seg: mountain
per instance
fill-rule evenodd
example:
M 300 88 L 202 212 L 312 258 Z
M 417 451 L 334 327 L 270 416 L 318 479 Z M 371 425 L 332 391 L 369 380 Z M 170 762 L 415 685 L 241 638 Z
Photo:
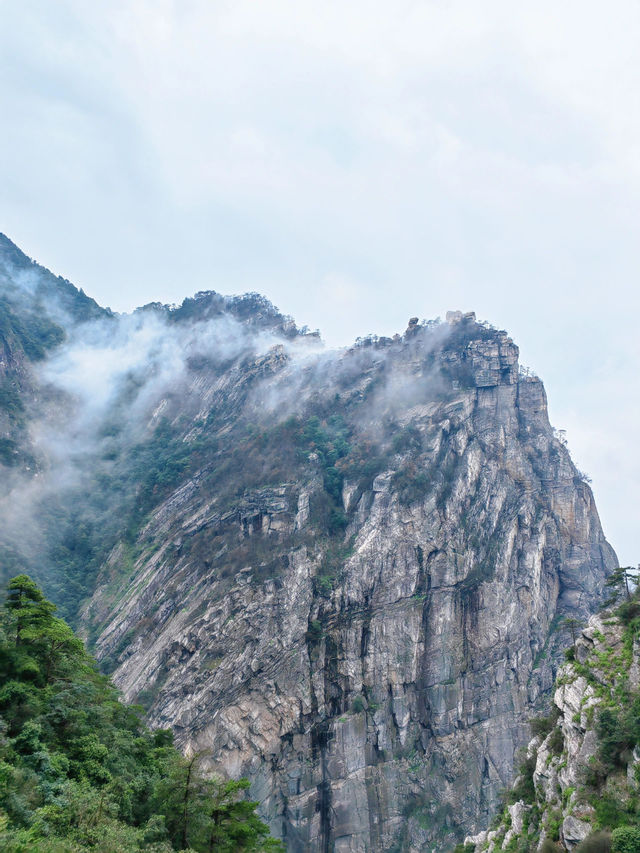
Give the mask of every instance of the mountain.
M 29 445 L 24 442 L 23 430 L 29 409 L 33 403 L 34 389 L 29 366 L 45 358 L 47 354 L 66 338 L 66 330 L 71 324 L 90 321 L 107 314 L 97 303 L 64 279 L 57 277 L 30 259 L 4 235 L 0 233 L 0 464 L 9 468 L 18 466 L 30 469 L 35 463 Z
M 638 807 L 638 792 L 640 785 L 640 597 L 637 592 L 616 609 L 609 609 L 591 617 L 567 652 L 567 661 L 560 669 L 555 682 L 551 714 L 532 720 L 535 735 L 526 748 L 517 781 L 509 793 L 507 806 L 492 828 L 466 840 L 464 852 L 508 850 L 528 852 L 542 848 L 545 853 L 567 850 L 582 853 L 634 853 L 640 849 L 640 811 Z
M 248 778 L 262 815 L 290 850 L 447 850 L 470 831 L 485 827 L 513 773 L 514 752 L 529 738 L 528 719 L 549 693 L 564 641 L 563 618 L 586 618 L 600 602 L 605 578 L 618 563 L 602 532 L 591 490 L 548 421 L 545 391 L 539 378 L 519 368 L 519 350 L 507 334 L 456 311 L 443 322 L 410 320 L 406 331 L 391 338 L 366 337 L 347 349 L 331 350 L 255 293 L 233 298 L 206 292 L 175 307 L 152 304 L 129 315 L 74 319 L 37 364 L 24 362 L 37 397 L 25 422 L 38 466 L 37 478 L 25 472 L 0 504 L 0 555 L 7 566 L 31 572 L 83 634 L 128 701 L 142 702 L 152 727 L 171 728 L 183 750 L 206 751 L 209 769 Z

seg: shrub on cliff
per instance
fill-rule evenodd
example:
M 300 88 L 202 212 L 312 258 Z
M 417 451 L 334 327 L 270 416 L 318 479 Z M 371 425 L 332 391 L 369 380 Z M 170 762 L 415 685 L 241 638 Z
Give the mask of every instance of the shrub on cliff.
M 612 853 L 640 853 L 640 827 L 623 826 L 614 830 L 612 834 Z
M 631 751 L 640 740 L 640 695 L 621 703 L 620 708 L 605 708 L 600 712 L 596 728 L 600 743 L 600 757 L 606 768 L 611 769 L 618 767 L 625 767 Z

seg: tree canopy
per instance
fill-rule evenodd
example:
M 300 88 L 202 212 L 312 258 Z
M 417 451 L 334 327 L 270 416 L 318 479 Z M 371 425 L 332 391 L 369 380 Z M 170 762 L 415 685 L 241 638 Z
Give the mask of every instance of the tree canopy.
M 83 853 L 90 850 L 102 853 L 126 853 L 140 850 L 165 853 L 175 850 L 216 853 L 283 849 L 256 814 L 257 803 L 245 799 L 248 780 L 207 779 L 200 771 L 200 755 L 183 756 L 173 745 L 171 731 L 151 731 L 142 721 L 142 708 L 124 705 L 110 679 L 99 673 L 96 663 L 67 624 L 55 615 L 55 607 L 26 574 L 10 580 L 6 602 L 0 610 L 0 848 L 9 853 Z

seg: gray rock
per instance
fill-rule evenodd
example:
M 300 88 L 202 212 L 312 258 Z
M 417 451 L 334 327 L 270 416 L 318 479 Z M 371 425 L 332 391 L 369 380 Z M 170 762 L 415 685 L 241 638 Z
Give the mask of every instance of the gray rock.
M 314 526 L 314 509 L 323 490 L 317 455 L 304 479 L 254 491 L 223 511 L 206 492 L 206 474 L 185 484 L 154 511 L 140 538 L 141 554 L 125 587 L 113 593 L 116 552 L 85 614 L 99 626 L 98 653 L 117 657 L 116 682 L 128 700 L 150 696 L 149 719 L 153 726 L 171 727 L 181 747 L 201 751 L 211 772 L 248 776 L 261 811 L 291 851 L 321 849 L 358 851 L 451 849 L 463 832 L 486 826 L 514 772 L 514 753 L 529 740 L 528 719 L 550 690 L 562 639 L 550 632 L 554 619 L 570 614 L 585 619 L 616 559 L 603 537 L 593 499 L 549 425 L 543 386 L 536 378 L 518 376 L 518 349 L 504 333 L 489 332 L 463 317 L 447 328 L 453 337 L 471 328 L 471 338 L 430 353 L 418 324 L 406 338 L 389 344 L 384 359 L 384 386 L 369 410 L 365 390 L 382 356 L 347 355 L 361 360 L 342 385 L 328 385 L 328 400 L 337 393 L 361 407 L 362 436 L 378 429 L 384 412 L 420 435 L 421 452 L 392 454 L 372 482 L 345 482 L 342 495 L 348 519 L 340 562 L 328 578 L 328 538 Z M 422 471 L 421 490 L 407 500 L 399 491 L 397 472 Z M 241 546 L 241 562 L 231 570 L 231 556 Z M 283 366 L 282 386 L 295 380 Z M 519 825 L 523 812 L 515 810 L 512 824 Z
M 564 818 L 562 826 L 562 836 L 567 850 L 572 850 L 589 835 L 592 830 L 590 822 L 582 821 L 570 815 Z

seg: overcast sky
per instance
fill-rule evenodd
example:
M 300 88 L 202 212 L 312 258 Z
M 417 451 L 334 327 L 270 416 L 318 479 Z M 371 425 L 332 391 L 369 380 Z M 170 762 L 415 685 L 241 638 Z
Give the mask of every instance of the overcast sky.
M 153 300 L 176 302 L 198 290 L 259 291 L 333 345 L 347 344 L 361 334 L 403 331 L 409 316 L 432 318 L 451 308 L 476 311 L 479 317 L 508 330 L 521 348 L 521 359 L 545 380 L 553 425 L 566 430 L 576 464 L 591 476 L 606 533 L 624 565 L 640 561 L 640 356 L 638 274 L 640 267 L 640 5 L 636 0 L 537 2 L 450 0 L 411 2 L 271 0 L 129 0 L 0 0 L 0 171 L 1 229 L 30 255 L 117 311 Z

